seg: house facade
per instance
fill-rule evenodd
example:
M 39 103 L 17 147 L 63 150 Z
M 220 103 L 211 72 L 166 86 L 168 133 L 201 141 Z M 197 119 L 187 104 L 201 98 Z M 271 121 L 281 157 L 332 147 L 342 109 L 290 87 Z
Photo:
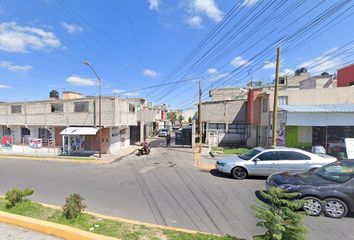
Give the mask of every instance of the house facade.
M 133 126 L 137 125 L 137 113 L 136 104 L 128 99 L 113 96 L 109 97 L 102 97 L 101 113 L 102 139 L 99 139 L 98 131 L 99 121 L 99 97 L 92 97 L 80 98 L 80 95 L 73 95 L 71 91 L 69 96 L 63 92 L 63 99 L 52 99 L 41 101 L 13 102 L 5 103 L 0 103 L 0 138 L 7 137 L 14 146 L 19 146 L 19 151 L 23 151 L 30 141 L 39 141 L 35 139 L 42 139 L 42 144 L 47 146 L 48 150 L 69 153 L 68 151 L 93 152 L 99 151 L 99 141 L 102 141 L 102 153 L 112 153 L 130 144 L 130 130 L 129 126 Z M 70 127 L 74 132 L 64 134 L 61 132 Z M 79 128 L 90 128 L 90 131 L 86 132 Z M 75 135 L 75 131 L 82 133 L 80 135 Z M 36 151 L 41 151 L 39 147 Z M 26 149 L 30 151 L 31 147 Z M 14 151 L 13 146 L 11 151 Z

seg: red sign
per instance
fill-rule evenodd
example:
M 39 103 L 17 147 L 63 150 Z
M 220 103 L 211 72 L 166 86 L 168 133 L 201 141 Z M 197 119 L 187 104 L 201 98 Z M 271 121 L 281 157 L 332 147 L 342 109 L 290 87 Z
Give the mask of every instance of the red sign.
M 8 144 L 11 142 L 11 138 L 9 137 L 3 137 L 2 140 L 2 144 L 5 144 L 3 145 Z

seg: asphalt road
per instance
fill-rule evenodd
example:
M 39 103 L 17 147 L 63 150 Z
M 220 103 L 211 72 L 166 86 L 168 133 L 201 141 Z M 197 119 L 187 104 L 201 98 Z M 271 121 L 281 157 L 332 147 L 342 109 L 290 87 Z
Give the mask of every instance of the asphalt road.
M 265 178 L 254 178 L 237 181 L 219 173 L 215 170 L 204 170 L 194 166 L 194 150 L 187 147 L 176 147 L 172 140 L 171 148 L 165 148 L 165 138 L 160 138 L 152 143 L 151 155 L 137 156 L 133 154 L 109 164 L 97 164 L 0 159 L 0 195 L 5 195 L 6 191 L 14 187 L 36 189 L 30 200 L 61 206 L 65 203 L 65 198 L 74 192 L 83 196 L 88 207 L 86 211 L 145 222 L 223 235 L 227 234 L 241 238 L 251 239 L 253 235 L 262 234 L 264 230 L 256 226 L 257 220 L 252 215 L 253 211 L 247 204 L 255 204 L 258 191 L 265 189 Z M 354 239 L 351 230 L 354 220 L 352 215 L 339 220 L 322 217 L 307 217 L 304 222 L 310 229 L 311 233 L 305 236 L 310 239 Z

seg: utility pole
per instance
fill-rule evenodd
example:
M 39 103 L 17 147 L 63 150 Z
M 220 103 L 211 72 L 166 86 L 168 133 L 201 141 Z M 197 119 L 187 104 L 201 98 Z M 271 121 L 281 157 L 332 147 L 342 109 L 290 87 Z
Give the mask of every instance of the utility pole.
M 278 47 L 277 52 L 277 57 L 276 74 L 275 85 L 274 96 L 273 115 L 273 119 L 272 138 L 272 146 L 276 146 L 276 134 L 277 118 L 277 114 L 278 96 L 278 91 L 279 75 L 280 61 L 280 57 L 281 47 Z
M 203 129 L 202 122 L 202 112 L 201 97 L 202 93 L 201 86 L 201 80 L 199 83 L 199 153 L 201 153 L 202 149 L 202 133 Z

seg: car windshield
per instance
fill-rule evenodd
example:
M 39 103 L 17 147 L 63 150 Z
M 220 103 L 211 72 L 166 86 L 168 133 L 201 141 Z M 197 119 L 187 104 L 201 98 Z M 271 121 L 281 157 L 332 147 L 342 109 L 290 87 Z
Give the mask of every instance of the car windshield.
M 167 129 L 163 129 L 160 131 L 164 132 L 167 132 Z
M 245 160 L 249 160 L 259 153 L 261 152 L 261 151 L 254 149 L 252 149 L 238 156 L 240 157 L 240 158 Z
M 354 176 L 354 161 L 338 161 L 340 162 L 335 162 L 322 167 L 314 171 L 314 174 L 326 179 L 340 183 L 343 183 L 353 178 Z

